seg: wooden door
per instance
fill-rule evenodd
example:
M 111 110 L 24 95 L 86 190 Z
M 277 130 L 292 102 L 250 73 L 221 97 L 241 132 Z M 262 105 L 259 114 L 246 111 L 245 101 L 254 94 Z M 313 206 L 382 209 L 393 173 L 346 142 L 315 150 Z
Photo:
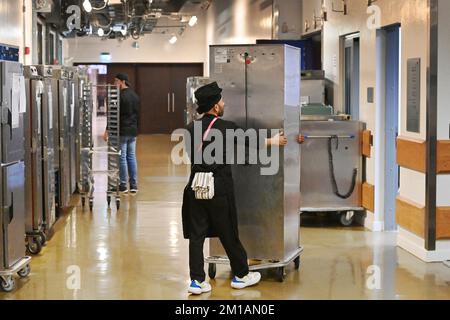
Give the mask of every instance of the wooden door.
M 141 101 L 139 121 L 139 134 L 167 134 L 171 132 L 170 127 L 171 99 L 170 91 L 171 83 L 170 65 L 166 64 L 148 64 L 137 66 L 137 91 Z
M 203 64 L 173 64 L 171 67 L 171 88 L 172 107 L 170 121 L 170 128 L 171 132 L 177 129 L 185 127 L 185 115 L 187 99 L 186 92 L 186 85 L 188 77 L 197 76 L 203 76 Z

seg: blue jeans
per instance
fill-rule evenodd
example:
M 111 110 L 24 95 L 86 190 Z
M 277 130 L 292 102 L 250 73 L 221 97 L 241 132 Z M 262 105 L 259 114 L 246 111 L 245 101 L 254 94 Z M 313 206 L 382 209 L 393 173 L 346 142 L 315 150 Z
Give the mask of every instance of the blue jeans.
M 122 186 L 127 186 L 128 182 L 130 183 L 130 187 L 137 187 L 137 171 L 136 148 L 136 144 L 137 138 L 129 136 L 121 136 L 120 139 L 121 148 L 120 169 L 120 181 Z

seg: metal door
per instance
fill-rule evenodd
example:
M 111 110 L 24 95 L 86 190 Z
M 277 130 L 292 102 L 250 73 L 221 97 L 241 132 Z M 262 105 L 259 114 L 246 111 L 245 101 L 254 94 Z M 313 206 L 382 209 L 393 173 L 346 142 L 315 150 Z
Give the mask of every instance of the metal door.
M 54 88 L 54 81 L 51 79 L 45 79 L 44 84 L 44 95 L 42 115 L 42 125 L 43 141 L 42 156 L 43 160 L 42 165 L 43 177 L 43 205 L 44 211 L 43 220 L 46 230 L 51 229 L 56 220 L 55 197 L 55 178 L 54 157 L 55 153 L 54 130 L 55 130 L 54 123 Z
M 25 228 L 24 205 L 25 201 L 24 194 L 25 189 L 24 182 L 24 166 L 23 162 L 24 154 L 24 148 L 23 113 L 26 109 L 25 102 L 25 98 L 21 93 L 25 94 L 25 88 L 21 89 L 21 85 L 25 85 L 25 81 L 22 77 L 23 73 L 23 68 L 21 64 L 13 62 L 0 62 L 1 137 L 0 145 L 1 151 L 1 156 L 0 183 L 1 187 L 0 204 L 0 268 L 8 268 L 24 256 L 25 250 Z
M 26 164 L 25 172 L 26 180 L 26 232 L 40 231 L 43 223 L 42 204 L 42 199 L 41 195 L 42 189 L 42 135 L 41 116 L 43 101 L 44 83 L 38 78 L 27 81 L 27 91 L 28 95 L 27 104 L 27 111 L 25 115 L 24 127 L 26 146 L 25 162 Z
M 20 161 L 18 162 L 13 162 L 8 165 L 2 164 L 1 174 L 2 192 L 2 203 L 3 209 L 0 214 L 1 218 L 0 245 L 0 258 L 1 262 L 0 269 L 8 269 L 25 256 L 25 209 L 24 205 L 25 201 L 25 193 L 24 195 L 25 186 L 24 163 Z
M 69 133 L 70 131 L 69 141 L 70 151 L 69 149 L 70 157 L 70 194 L 73 194 L 76 190 L 77 181 L 76 178 L 76 162 L 77 151 L 76 149 L 77 141 L 76 118 L 75 111 L 78 107 L 78 86 L 75 79 L 69 82 Z
M 398 134 L 399 110 L 399 66 L 400 60 L 399 43 L 400 39 L 399 30 L 400 26 L 395 26 L 385 29 L 386 37 L 386 87 L 385 91 L 386 107 L 385 117 L 386 125 L 386 139 L 385 168 L 386 172 L 385 179 L 385 231 L 394 231 L 397 229 L 396 216 L 396 200 L 399 190 L 399 167 L 396 160 L 397 153 L 396 146 L 396 142 Z
M 351 115 L 353 120 L 359 120 L 359 115 L 360 81 L 360 55 L 359 34 L 347 36 L 345 40 L 344 55 L 345 86 L 344 84 L 345 91 L 344 94 L 345 110 L 346 114 Z
M 23 73 L 23 69 L 22 64 L 10 62 L 0 62 L 0 72 L 2 83 L 1 91 L 2 117 L 2 162 L 5 164 L 24 159 L 24 147 L 23 118 L 23 112 L 26 110 L 20 110 L 20 105 L 19 100 L 20 90 L 18 80 Z M 12 88 L 15 81 L 16 85 Z
M 70 155 L 69 134 L 70 136 L 69 127 L 69 82 L 66 80 L 59 80 L 58 83 L 59 93 L 58 91 L 59 99 L 58 107 L 59 125 L 59 171 L 58 175 L 59 189 L 59 206 L 63 208 L 68 206 L 70 199 Z

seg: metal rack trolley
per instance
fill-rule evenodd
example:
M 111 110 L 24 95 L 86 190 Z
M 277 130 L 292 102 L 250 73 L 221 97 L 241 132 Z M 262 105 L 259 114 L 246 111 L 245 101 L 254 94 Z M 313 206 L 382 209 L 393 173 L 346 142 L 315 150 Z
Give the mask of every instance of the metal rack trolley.
M 0 289 L 9 292 L 15 289 L 15 281 L 14 277 L 16 273 L 21 277 L 28 277 L 30 270 L 29 265 L 31 258 L 25 255 L 25 177 L 24 154 L 25 150 L 24 133 L 24 113 L 26 108 L 20 95 L 25 94 L 20 83 L 25 84 L 23 77 L 23 67 L 20 63 L 8 61 L 0 61 L 0 105 L 1 109 L 0 134 L 0 189 L 2 193 L 0 200 Z
M 89 201 L 89 207 L 91 212 L 93 209 L 94 195 L 94 186 L 95 182 L 94 178 L 94 174 L 108 174 L 108 180 L 107 197 L 108 209 L 111 205 L 112 198 L 115 197 L 116 208 L 119 210 L 121 201 L 119 192 L 120 178 L 119 174 L 120 170 L 120 143 L 119 139 L 120 119 L 120 92 L 118 87 L 111 85 L 106 85 L 108 102 L 107 118 L 109 138 L 107 147 L 101 147 L 95 148 L 93 143 L 92 126 L 92 114 L 93 110 L 92 97 L 93 84 L 85 84 L 83 87 L 83 100 L 81 112 L 82 127 L 81 150 L 81 179 L 80 184 L 81 188 L 80 192 L 81 196 L 82 206 L 85 207 L 87 198 Z M 93 170 L 92 165 L 92 160 L 93 154 L 107 154 L 108 162 L 108 167 L 106 171 L 102 170 Z
M 8 269 L 0 270 L 0 286 L 2 290 L 6 292 L 12 292 L 15 288 L 15 280 L 14 275 L 17 274 L 21 278 L 26 278 L 30 275 L 31 269 L 30 267 L 31 257 L 27 256 L 17 262 Z
M 301 131 L 306 140 L 302 146 L 301 161 L 301 173 L 302 177 L 301 184 L 302 204 L 301 213 L 315 213 L 338 214 L 342 226 L 351 226 L 357 213 L 364 211 L 361 201 L 361 187 L 363 180 L 363 164 L 361 146 L 362 133 L 365 128 L 365 124 L 358 121 L 350 121 L 348 116 L 320 115 L 312 115 L 308 116 L 302 116 Z

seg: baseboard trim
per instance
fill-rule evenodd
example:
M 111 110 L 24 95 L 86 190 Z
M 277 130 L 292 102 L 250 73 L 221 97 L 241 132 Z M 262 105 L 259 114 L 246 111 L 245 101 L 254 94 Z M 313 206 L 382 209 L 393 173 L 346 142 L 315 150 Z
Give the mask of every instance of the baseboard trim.
M 364 224 L 363 224 L 365 228 L 373 232 L 380 232 L 384 231 L 384 222 L 382 221 L 374 221 L 374 215 L 372 212 L 368 211 L 367 210 L 364 222 Z
M 425 249 L 425 241 L 421 238 L 414 234 L 400 227 L 397 240 L 397 245 L 401 248 L 407 251 L 417 257 L 423 261 L 428 263 L 437 262 L 442 262 L 450 260 L 450 241 L 438 241 L 436 251 L 429 251 Z

